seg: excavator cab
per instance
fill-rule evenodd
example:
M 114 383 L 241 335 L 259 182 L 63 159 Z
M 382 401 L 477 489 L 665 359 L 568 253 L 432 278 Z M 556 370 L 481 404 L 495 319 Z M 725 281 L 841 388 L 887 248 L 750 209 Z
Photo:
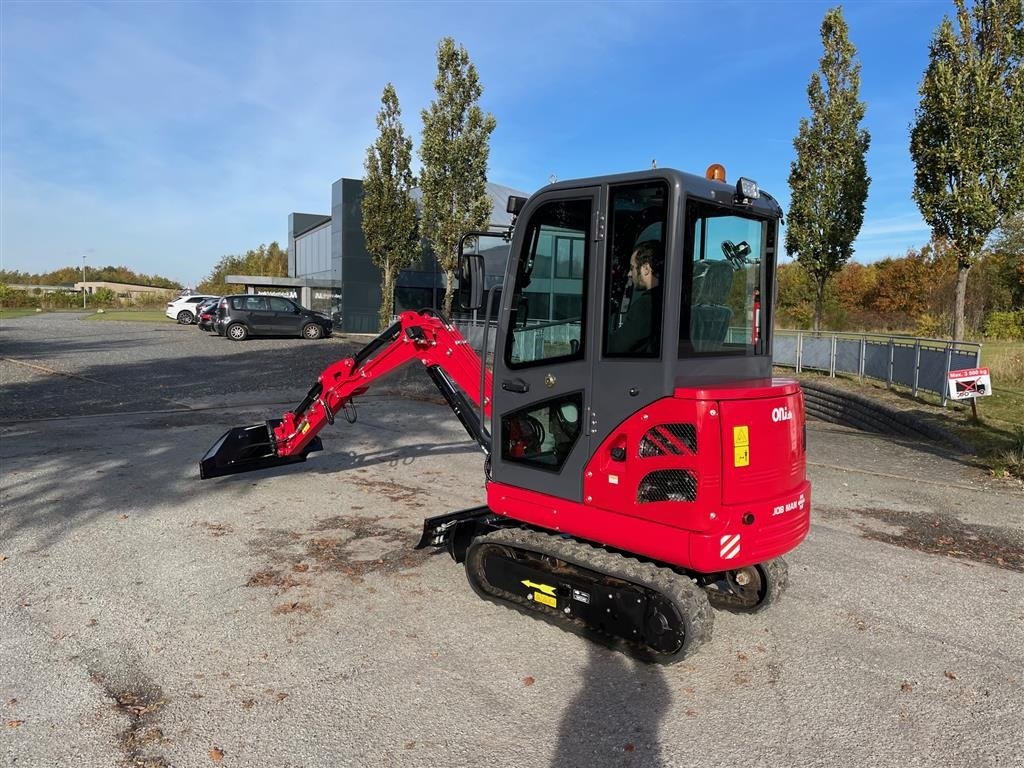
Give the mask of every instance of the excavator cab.
M 493 348 L 475 352 L 453 323 L 434 310 L 406 312 L 361 351 L 328 367 L 295 409 L 266 424 L 235 428 L 224 434 L 199 464 L 202 478 L 300 461 L 319 447 L 318 432 L 385 374 L 408 362 L 419 362 L 486 456 L 486 504 L 426 519 L 420 546 L 445 547 L 464 567 L 476 593 L 663 664 L 684 658 L 711 636 L 712 606 L 741 611 L 759 611 L 780 596 L 788 578 L 782 555 L 801 543 L 810 525 L 802 394 L 796 382 L 772 379 L 771 335 L 774 286 L 780 206 L 747 178 L 729 185 L 720 166 L 712 166 L 704 177 L 663 169 L 558 183 L 508 203 L 515 224 L 500 236 L 510 244 L 503 274 L 487 274 L 488 259 L 460 246 L 458 301 L 496 325 Z M 491 233 L 468 233 L 477 249 Z
M 773 294 L 780 207 L 745 178 L 737 186 L 668 169 L 551 185 L 534 196 L 519 214 L 504 279 L 494 359 L 492 480 L 583 503 L 586 470 L 599 446 L 633 415 L 687 387 L 771 385 L 771 307 L 762 307 L 760 297 Z M 474 281 L 482 281 L 482 260 L 468 255 L 463 261 L 463 295 L 484 296 Z

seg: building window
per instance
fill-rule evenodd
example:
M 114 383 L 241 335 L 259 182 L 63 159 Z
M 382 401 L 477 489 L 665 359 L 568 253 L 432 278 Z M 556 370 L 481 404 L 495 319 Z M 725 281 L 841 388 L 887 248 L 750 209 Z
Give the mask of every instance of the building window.
M 581 237 L 556 236 L 554 239 L 556 259 L 555 277 L 563 279 L 575 279 L 582 280 L 584 272 L 584 243 Z

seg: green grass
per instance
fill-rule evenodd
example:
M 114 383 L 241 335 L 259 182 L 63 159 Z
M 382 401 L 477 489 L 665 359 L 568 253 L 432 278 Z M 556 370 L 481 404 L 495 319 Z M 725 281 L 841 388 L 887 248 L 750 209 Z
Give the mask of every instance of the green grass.
M 10 319 L 36 315 L 46 313 L 44 312 L 38 312 L 34 309 L 0 309 L 0 319 Z
M 1024 391 L 1024 341 L 985 341 L 982 348 L 982 365 L 991 369 L 993 385 L 997 389 L 1001 384 Z
M 170 323 L 174 321 L 166 317 L 163 310 L 106 310 L 101 314 L 95 313 L 88 316 L 86 319 L 92 321 L 117 321 Z

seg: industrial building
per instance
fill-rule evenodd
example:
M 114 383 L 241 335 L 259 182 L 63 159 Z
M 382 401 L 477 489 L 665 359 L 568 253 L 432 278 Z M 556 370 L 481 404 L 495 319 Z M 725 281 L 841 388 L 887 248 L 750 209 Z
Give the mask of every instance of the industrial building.
M 332 184 L 331 215 L 293 212 L 288 217 L 288 277 L 229 275 L 227 281 L 245 285 L 246 292 L 285 295 L 295 299 L 308 308 L 331 314 L 338 330 L 348 332 L 375 332 L 380 328 L 378 315 L 381 302 L 381 272 L 367 252 L 361 223 L 362 180 L 342 178 Z M 399 273 L 395 292 L 395 311 L 441 306 L 444 294 L 444 274 L 429 248 L 424 248 L 418 263 Z M 492 200 L 491 224 L 505 226 L 512 220 L 506 210 L 507 196 L 527 194 L 498 184 L 487 183 L 487 192 Z

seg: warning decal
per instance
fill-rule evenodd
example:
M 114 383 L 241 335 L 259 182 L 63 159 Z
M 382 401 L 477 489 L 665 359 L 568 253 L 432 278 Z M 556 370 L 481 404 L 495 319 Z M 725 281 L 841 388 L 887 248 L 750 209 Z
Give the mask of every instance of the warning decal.
M 540 592 L 533 592 L 533 601 L 547 605 L 553 608 L 557 607 L 557 603 L 556 598 L 550 596 Z
M 720 538 L 720 556 L 724 559 L 733 559 L 740 553 L 740 534 L 734 535 L 725 535 Z
M 948 372 L 948 395 L 950 399 L 963 400 L 992 395 L 990 368 L 977 368 L 952 371 Z
M 749 466 L 750 462 L 749 435 L 749 430 L 747 425 L 733 426 L 734 462 L 734 467 L 741 467 Z

